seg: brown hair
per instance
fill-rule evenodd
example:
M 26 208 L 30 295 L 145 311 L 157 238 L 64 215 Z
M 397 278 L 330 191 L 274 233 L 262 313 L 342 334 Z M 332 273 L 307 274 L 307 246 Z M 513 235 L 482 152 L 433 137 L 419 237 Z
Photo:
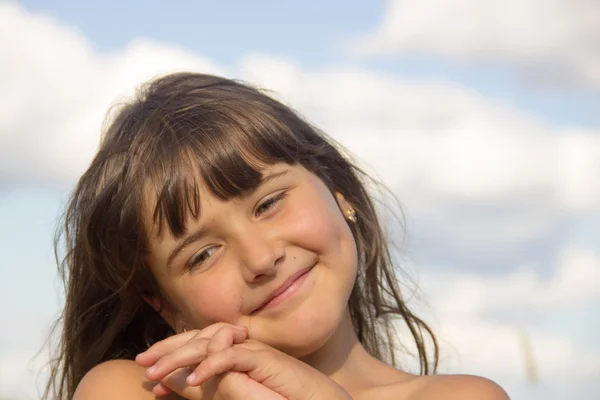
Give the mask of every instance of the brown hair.
M 331 139 L 310 125 L 289 108 L 250 86 L 229 79 L 194 73 L 179 73 L 157 79 L 144 86 L 134 101 L 122 107 L 104 134 L 98 153 L 77 184 L 64 216 L 64 225 L 56 238 L 57 260 L 62 246 L 65 252 L 59 266 L 65 286 L 66 298 L 63 312 L 55 327 L 62 328 L 57 357 L 51 364 L 51 376 L 43 398 L 70 399 L 83 376 L 94 366 L 104 361 L 117 358 L 132 359 L 151 344 L 174 333 L 158 314 L 141 299 L 143 295 L 161 295 L 160 289 L 145 264 L 147 249 L 147 214 L 151 211 L 155 222 L 168 227 L 175 236 L 182 235 L 187 212 L 198 213 L 197 183 L 188 172 L 199 171 L 209 190 L 221 199 L 229 199 L 243 194 L 257 185 L 262 177 L 255 161 L 268 165 L 278 162 L 301 165 L 319 177 L 333 193 L 340 192 L 355 208 L 359 219 L 351 226 L 357 245 L 361 272 L 351 294 L 349 306 L 353 323 L 359 340 L 373 356 L 396 365 L 394 317 L 401 318 L 410 331 L 417 349 L 422 375 L 436 370 L 438 361 L 438 345 L 431 329 L 408 309 L 401 295 L 386 238 L 366 186 L 371 179 L 344 156 Z M 157 193 L 156 205 L 152 211 L 144 201 L 149 189 Z M 433 359 L 426 350 L 427 334 L 433 345 Z

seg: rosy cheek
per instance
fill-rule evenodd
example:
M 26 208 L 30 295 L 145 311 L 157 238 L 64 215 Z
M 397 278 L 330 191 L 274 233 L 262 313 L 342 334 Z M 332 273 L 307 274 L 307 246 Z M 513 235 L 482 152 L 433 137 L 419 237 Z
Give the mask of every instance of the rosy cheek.
M 320 250 L 325 249 L 332 250 L 332 245 L 335 248 L 340 238 L 340 229 L 339 222 L 332 217 L 332 211 L 324 204 L 319 207 L 312 205 L 302 205 L 294 208 L 287 221 L 287 226 L 290 230 L 291 236 L 297 240 L 302 239 L 304 245 L 314 250 Z
M 201 285 L 188 284 L 185 290 L 185 297 L 187 300 L 188 308 L 194 319 L 204 325 L 222 321 L 226 322 L 236 320 L 241 308 L 239 292 L 229 285 L 224 284 L 223 280 L 215 280 L 211 279 L 206 281 Z

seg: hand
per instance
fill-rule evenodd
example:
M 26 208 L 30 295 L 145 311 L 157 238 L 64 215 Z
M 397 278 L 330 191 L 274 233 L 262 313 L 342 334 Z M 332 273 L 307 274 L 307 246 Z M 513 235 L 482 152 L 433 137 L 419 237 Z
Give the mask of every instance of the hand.
M 188 376 L 186 380 L 187 384 L 191 386 L 200 385 L 214 377 L 227 372 L 239 372 L 246 373 L 248 377 L 282 396 L 287 400 L 352 399 L 345 390 L 324 374 L 301 361 L 260 342 L 250 339 L 224 348 L 216 352 L 208 352 L 193 373 Z
M 214 377 L 200 387 L 187 385 L 186 378 L 191 374 L 193 369 L 210 354 L 218 352 L 237 343 L 241 343 L 247 336 L 247 328 L 221 323 L 210 326 L 200 331 L 195 330 L 172 336 L 153 345 L 146 351 L 136 356 L 136 362 L 141 366 L 150 367 L 146 374 L 149 379 L 160 382 L 153 387 L 153 393 L 158 396 L 164 396 L 173 391 L 179 395 L 191 400 L 226 399 L 245 399 L 286 400 L 274 392 L 255 381 L 249 378 L 247 374 L 240 372 L 227 372 Z

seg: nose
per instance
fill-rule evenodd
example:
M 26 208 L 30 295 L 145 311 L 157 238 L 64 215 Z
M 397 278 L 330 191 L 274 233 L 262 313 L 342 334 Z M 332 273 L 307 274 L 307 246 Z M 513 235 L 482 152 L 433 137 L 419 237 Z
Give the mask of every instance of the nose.
M 262 277 L 275 275 L 280 263 L 284 258 L 285 254 L 285 247 L 282 241 L 277 239 L 273 231 L 268 231 L 262 227 L 256 227 L 245 229 L 239 233 L 239 237 L 237 241 L 240 258 L 242 262 L 242 272 L 244 279 L 248 282 L 253 282 Z

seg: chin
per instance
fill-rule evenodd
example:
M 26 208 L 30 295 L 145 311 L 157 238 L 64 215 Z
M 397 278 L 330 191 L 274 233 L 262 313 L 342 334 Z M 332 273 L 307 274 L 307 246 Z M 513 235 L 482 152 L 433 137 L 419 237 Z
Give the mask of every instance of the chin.
M 289 321 L 282 320 L 278 321 L 277 326 L 264 326 L 264 337 L 262 341 L 283 352 L 296 358 L 301 358 L 313 353 L 326 344 L 331 338 L 337 330 L 341 323 L 346 309 L 346 304 L 334 304 L 330 303 L 325 306 L 316 307 L 307 305 L 307 310 L 297 310 L 297 312 L 289 315 Z
M 305 357 L 315 352 L 326 344 L 337 330 L 338 324 L 333 325 L 332 321 L 327 325 L 315 325 L 319 327 L 308 329 L 293 338 L 288 339 L 284 345 L 286 347 L 281 350 L 297 358 Z

